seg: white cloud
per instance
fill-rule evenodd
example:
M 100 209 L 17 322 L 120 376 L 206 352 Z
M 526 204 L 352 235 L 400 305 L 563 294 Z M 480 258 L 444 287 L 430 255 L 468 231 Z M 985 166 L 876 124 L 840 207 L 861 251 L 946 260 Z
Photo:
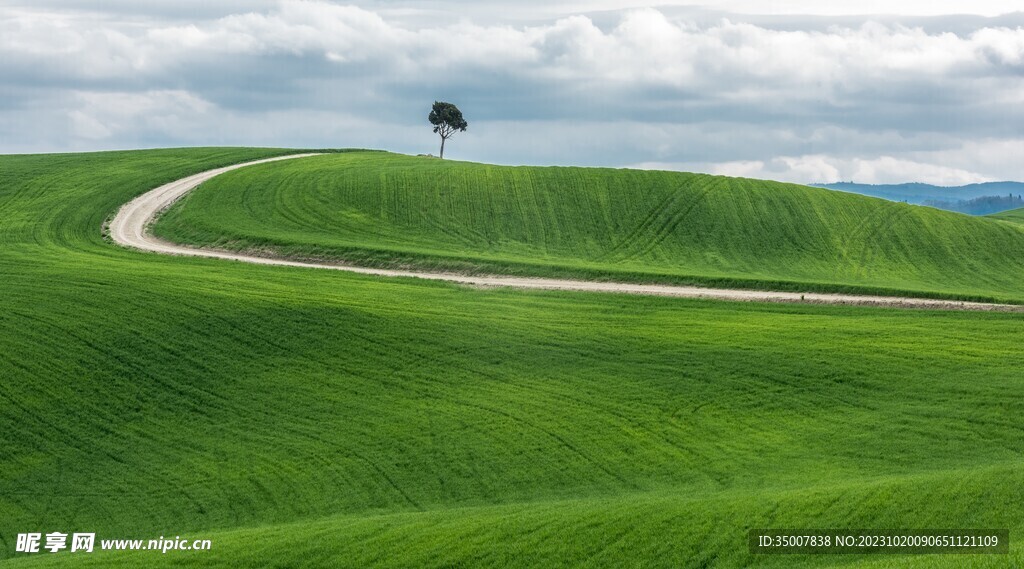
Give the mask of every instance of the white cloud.
M 431 18 L 393 19 L 388 14 L 410 13 L 411 4 L 390 2 L 381 10 L 314 0 L 283 0 L 277 3 L 233 4 L 234 12 L 201 19 L 120 18 L 112 12 L 0 7 L 0 77 L 16 93 L 11 104 L 62 117 L 70 149 L 89 144 L 231 143 L 289 144 L 299 146 L 350 145 L 431 151 L 434 142 L 426 128 L 420 142 L 411 143 L 433 98 L 449 98 L 461 104 L 472 125 L 462 147 L 468 158 L 500 162 L 670 165 L 722 173 L 814 182 L 854 178 L 863 182 L 911 180 L 953 183 L 996 177 L 1024 177 L 1019 127 L 1024 118 L 1024 29 L 995 21 L 956 33 L 864 18 L 857 23 L 807 28 L 754 24 L 740 16 L 696 21 L 638 5 L 615 16 L 575 14 L 528 23 L 481 23 L 443 13 L 445 2 L 431 4 Z M 816 3 L 776 2 L 775 10 L 854 10 L 852 2 Z M 18 132 L 26 111 L 0 109 L 0 132 Z M 763 3 L 737 0 L 714 5 L 740 12 L 759 10 Z M 899 4 L 914 14 L 935 10 L 940 2 Z M 618 8 L 631 3 L 580 2 L 577 9 Z M 30 140 L 0 140 L 8 148 L 31 146 Z M 972 5 L 983 14 L 999 7 L 985 1 Z M 49 144 L 61 138 L 52 132 L 35 135 Z M 889 5 L 866 2 L 857 10 Z
M 714 163 L 701 165 L 645 164 L 646 168 L 687 169 L 695 168 L 714 174 L 741 177 L 771 179 L 804 184 L 849 181 L 871 184 L 887 184 L 911 182 L 918 182 L 943 186 L 955 186 L 995 180 L 990 177 L 971 171 L 931 162 L 924 162 L 890 156 L 883 156 L 866 159 L 862 158 L 846 158 L 824 155 L 806 155 L 802 156 L 779 156 L 766 161 L 757 160 Z
M 624 80 L 673 85 L 689 91 L 706 89 L 743 98 L 767 86 L 814 87 L 814 95 L 856 84 L 901 76 L 900 80 L 942 81 L 948 74 L 985 73 L 997 67 L 1019 65 L 1024 58 L 1024 29 L 984 28 L 964 38 L 951 33 L 928 34 L 921 29 L 868 23 L 856 28 L 833 28 L 828 31 L 782 31 L 726 20 L 705 28 L 671 20 L 651 8 L 626 12 L 616 27 L 604 32 L 585 16 L 566 17 L 547 25 L 520 27 L 475 25 L 465 21 L 407 30 L 366 9 L 311 0 L 283 0 L 274 11 L 232 15 L 208 22 L 141 29 L 112 22 L 76 26 L 72 20 L 22 14 L 0 22 L 0 49 L 7 57 L 73 60 L 75 73 L 86 76 L 115 76 L 160 68 L 176 62 L 231 55 L 274 55 L 314 56 L 342 63 L 376 61 L 425 74 L 441 69 L 456 72 L 468 63 L 498 69 L 511 64 L 510 74 L 535 74 L 584 80 Z M 63 65 L 56 72 L 65 77 L 71 69 Z
M 703 5 L 740 13 L 755 14 L 825 15 L 876 15 L 880 14 L 913 15 L 973 14 L 991 16 L 1020 11 L 1020 4 L 1011 0 L 975 0 L 971 2 L 964 2 L 960 0 L 903 0 L 896 2 L 889 0 L 829 0 L 825 2 L 818 0 L 774 0 L 767 6 L 763 0 L 705 0 L 696 2 L 686 2 L 672 3 L 678 5 Z
M 114 134 L 112 130 L 97 118 L 80 110 L 74 110 L 69 112 L 69 116 L 72 126 L 72 131 L 76 137 L 91 140 L 100 140 L 108 138 Z
M 1015 12 L 1021 9 L 1020 4 L 1012 0 L 977 0 L 970 2 L 959 0 L 902 0 L 895 2 L 888 0 L 775 0 L 768 2 L 761 0 L 697 0 L 691 1 L 665 0 L 655 4 L 659 6 L 686 6 L 707 8 L 745 14 L 806 15 L 836 16 L 841 15 L 879 15 L 884 14 L 925 16 L 951 14 L 969 14 L 993 16 Z M 548 11 L 575 11 L 612 10 L 650 6 L 650 0 L 578 0 L 573 2 L 545 3 Z
M 838 16 L 843 15 L 879 15 L 932 16 L 952 14 L 994 16 L 1020 11 L 1020 4 L 1012 0 L 977 0 L 970 2 L 959 0 L 843 0 L 774 0 L 770 3 L 763 0 L 661 0 L 653 3 L 649 0 L 577 0 L 553 2 L 545 0 L 521 0 L 515 3 L 504 0 L 476 0 L 470 3 L 462 0 L 346 0 L 344 3 L 395 15 L 435 15 L 439 13 L 457 13 L 481 19 L 520 19 L 592 12 L 610 11 L 657 6 L 664 8 L 688 8 L 731 12 L 741 14 L 804 15 Z M 228 14 L 248 10 L 261 10 L 274 4 L 274 0 L 152 0 L 106 0 L 101 3 L 86 3 L 79 0 L 7 0 L 7 4 L 91 12 L 112 12 L 134 14 L 159 15 L 170 18 L 192 18 L 202 15 Z
M 162 90 L 137 93 L 99 92 L 80 92 L 75 94 L 78 103 L 77 108 L 69 112 L 74 135 L 91 140 L 103 140 L 119 134 L 128 133 L 133 136 L 143 133 L 165 137 L 172 137 L 184 135 L 189 127 L 201 126 L 202 122 L 213 108 L 212 104 L 186 91 L 174 90 Z

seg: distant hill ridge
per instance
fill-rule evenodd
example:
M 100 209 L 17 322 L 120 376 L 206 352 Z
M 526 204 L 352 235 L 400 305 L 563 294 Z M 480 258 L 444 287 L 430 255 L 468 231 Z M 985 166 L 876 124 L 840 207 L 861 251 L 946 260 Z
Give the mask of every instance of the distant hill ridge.
M 921 183 L 888 184 L 880 185 L 845 182 L 826 184 L 811 184 L 812 186 L 854 193 L 896 201 L 928 206 L 975 215 L 985 215 L 1024 207 L 1024 183 L 1009 181 L 980 183 L 958 186 L 939 186 Z

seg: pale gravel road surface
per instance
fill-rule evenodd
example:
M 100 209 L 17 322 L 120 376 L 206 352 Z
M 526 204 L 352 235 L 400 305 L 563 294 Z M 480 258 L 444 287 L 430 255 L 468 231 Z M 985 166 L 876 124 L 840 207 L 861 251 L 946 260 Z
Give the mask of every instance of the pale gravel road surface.
M 408 277 L 453 282 L 471 286 L 620 293 L 741 301 L 803 303 L 985 311 L 1024 311 L 1024 306 L 903 297 L 874 296 L 830 293 L 761 291 L 757 290 L 708 288 L 688 286 L 637 284 L 504 276 L 471 276 L 458 274 L 367 268 L 338 264 L 301 262 L 284 259 L 262 257 L 233 252 L 188 247 L 156 238 L 147 231 L 150 223 L 177 200 L 202 183 L 222 173 L 254 164 L 313 156 L 317 154 L 297 154 L 254 161 L 211 170 L 172 182 L 145 193 L 123 206 L 109 225 L 109 234 L 115 242 L 127 247 L 164 254 L 217 258 L 266 265 L 338 270 L 385 277 Z

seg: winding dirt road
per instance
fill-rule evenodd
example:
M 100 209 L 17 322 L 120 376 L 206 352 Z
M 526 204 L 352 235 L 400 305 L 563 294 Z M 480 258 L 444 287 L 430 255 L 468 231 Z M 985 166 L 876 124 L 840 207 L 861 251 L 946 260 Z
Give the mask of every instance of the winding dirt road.
M 708 288 L 687 286 L 635 284 L 504 276 L 471 276 L 455 274 L 367 268 L 338 264 L 321 264 L 255 256 L 232 252 L 189 247 L 158 239 L 149 233 L 148 226 L 161 213 L 186 194 L 204 182 L 222 173 L 251 165 L 317 155 L 312 153 L 283 156 L 243 163 L 207 171 L 163 185 L 136 198 L 122 207 L 109 225 L 109 234 L 116 243 L 127 247 L 164 254 L 217 258 L 266 265 L 338 270 L 385 277 L 407 277 L 454 282 L 469 286 L 621 293 L 739 301 L 804 303 L 958 310 L 1023 312 L 1024 306 L 916 298 L 824 293 L 804 293 Z

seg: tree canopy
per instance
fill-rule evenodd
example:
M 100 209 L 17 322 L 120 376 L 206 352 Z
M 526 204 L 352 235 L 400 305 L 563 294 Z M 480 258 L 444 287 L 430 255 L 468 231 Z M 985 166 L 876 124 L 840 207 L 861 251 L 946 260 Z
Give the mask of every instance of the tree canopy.
M 444 152 L 445 141 L 457 132 L 465 132 L 468 126 L 467 122 L 463 117 L 462 113 L 454 104 L 446 102 L 435 101 L 428 118 L 431 124 L 434 125 L 433 132 L 437 133 L 441 138 L 441 142 L 440 157 L 443 158 Z

